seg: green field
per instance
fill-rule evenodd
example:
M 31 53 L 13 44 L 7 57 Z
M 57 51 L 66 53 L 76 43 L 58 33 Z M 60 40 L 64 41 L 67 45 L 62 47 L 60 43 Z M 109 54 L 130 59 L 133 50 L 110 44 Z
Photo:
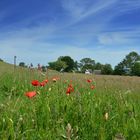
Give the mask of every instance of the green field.
M 140 140 L 140 77 L 118 76 L 111 76 L 76 74 L 64 73 L 64 74 L 49 70 L 47 74 L 44 75 L 36 70 L 30 70 L 22 68 L 17 68 L 14 72 L 14 66 L 0 62 L 0 135 L 0 140 L 66 140 L 130 140 Z M 37 80 L 42 81 L 46 79 L 50 81 L 43 87 L 35 87 L 31 85 L 32 80 Z M 36 91 L 37 95 L 32 98 L 25 97 L 25 93 L 29 91 Z M 67 95 L 66 91 L 69 84 L 72 84 L 74 91 Z M 60 78 L 55 82 L 51 81 L 55 77 Z M 95 86 L 95 90 L 90 88 L 91 84 Z M 91 83 L 87 83 L 87 79 L 92 79 Z

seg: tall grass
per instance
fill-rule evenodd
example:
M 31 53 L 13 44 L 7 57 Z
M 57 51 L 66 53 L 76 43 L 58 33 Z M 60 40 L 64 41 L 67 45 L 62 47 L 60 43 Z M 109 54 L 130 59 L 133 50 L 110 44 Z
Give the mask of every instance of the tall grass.
M 140 78 L 136 77 L 105 76 L 96 76 L 94 75 L 88 76 L 81 74 L 62 74 L 50 72 L 46 75 L 49 77 L 42 76 L 37 72 L 27 70 L 23 69 L 18 69 L 15 73 L 2 75 L 0 79 L 0 140 L 10 139 L 12 140 L 16 139 L 43 140 L 61 140 L 65 139 L 80 140 L 110 140 L 115 139 L 119 140 L 123 139 L 134 140 L 140 140 L 140 86 Z M 47 78 L 50 80 L 45 87 L 38 87 L 36 88 L 31 85 L 31 80 L 36 79 L 41 81 Z M 66 94 L 66 90 L 67 86 L 71 80 L 74 87 L 74 91 L 68 97 Z M 34 98 L 30 99 L 25 96 L 25 92 L 36 90 L 38 94 Z M 89 84 L 85 80 L 89 78 L 96 81 L 96 90 L 91 90 Z M 61 79 L 54 83 L 51 80 L 51 78 L 56 76 Z M 108 113 L 108 117 L 104 116 Z

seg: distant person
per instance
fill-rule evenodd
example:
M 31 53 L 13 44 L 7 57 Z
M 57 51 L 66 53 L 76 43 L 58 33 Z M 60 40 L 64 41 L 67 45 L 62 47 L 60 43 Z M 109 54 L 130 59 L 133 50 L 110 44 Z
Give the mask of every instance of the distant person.
M 33 64 L 31 62 L 30 67 L 31 68 L 33 68 Z
M 38 70 L 41 71 L 42 71 L 42 69 L 39 63 L 38 66 Z
M 33 64 L 31 63 L 29 67 L 31 71 L 32 69 L 33 71 Z

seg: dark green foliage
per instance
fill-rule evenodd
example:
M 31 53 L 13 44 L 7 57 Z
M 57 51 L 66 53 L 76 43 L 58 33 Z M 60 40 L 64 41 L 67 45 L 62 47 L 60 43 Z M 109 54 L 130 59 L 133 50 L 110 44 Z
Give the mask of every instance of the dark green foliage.
M 64 62 L 66 62 L 64 63 L 68 66 L 65 68 L 64 69 L 65 72 L 70 72 L 74 69 L 75 63 L 73 59 L 69 56 L 63 56 L 59 58 L 57 59 L 59 59 Z
M 55 70 L 60 71 L 62 69 L 64 69 L 65 72 L 72 72 L 70 71 L 74 70 L 75 64 L 74 60 L 69 56 L 61 56 L 57 59 L 58 60 L 54 62 L 50 62 L 48 63 L 50 68 Z
M 111 75 L 113 72 L 113 70 L 110 64 L 105 64 L 102 68 L 102 72 L 101 70 L 102 74 L 108 75 Z
M 124 65 L 121 61 L 116 67 L 115 65 L 114 74 L 117 75 L 124 75 L 125 73 L 124 69 Z
M 21 62 L 20 61 L 19 66 L 24 67 L 25 67 L 25 63 L 24 62 Z
M 126 54 L 125 60 L 124 58 L 123 62 L 126 67 L 132 68 L 132 66 L 136 63 L 134 62 L 140 61 L 140 55 L 138 53 L 134 52 L 130 52 L 127 56 Z
M 0 61 L 3 62 L 3 61 L 0 57 Z
M 134 52 L 131 52 L 127 55 L 126 56 L 123 60 L 124 61 L 120 62 L 116 67 L 115 65 L 114 74 L 119 75 L 134 74 L 133 72 L 132 74 L 132 68 L 137 61 L 140 61 L 140 55 L 138 53 Z M 130 72 L 129 73 L 125 71 L 126 68 L 130 68 Z
M 60 71 L 61 69 L 65 69 L 67 66 L 65 62 L 60 60 L 56 60 L 58 61 L 52 62 L 47 63 L 49 64 L 49 68 L 53 69 L 54 70 Z
M 102 70 L 103 66 L 104 65 L 98 62 L 95 64 L 95 65 L 94 69 L 97 70 Z
M 140 63 L 138 62 L 137 62 L 133 65 L 132 70 L 132 75 L 140 76 Z
M 42 67 L 42 72 L 46 72 L 46 66 L 42 66 L 41 69 Z

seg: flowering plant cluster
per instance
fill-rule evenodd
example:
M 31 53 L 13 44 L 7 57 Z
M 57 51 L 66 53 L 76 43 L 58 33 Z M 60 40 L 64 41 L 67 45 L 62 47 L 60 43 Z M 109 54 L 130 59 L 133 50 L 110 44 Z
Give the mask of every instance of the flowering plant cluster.
M 49 81 L 50 80 L 46 79 L 40 82 L 37 80 L 32 80 L 31 82 L 32 86 L 37 87 L 42 87 L 46 86 L 46 85 Z M 70 95 L 73 91 L 74 93 L 74 87 L 72 83 L 72 81 L 71 79 L 69 84 L 68 81 L 69 80 L 64 80 L 64 83 L 68 84 L 65 90 L 66 90 L 66 95 Z M 95 83 L 92 79 L 87 79 L 86 82 L 88 83 L 89 87 L 90 90 L 94 90 L 95 88 Z M 34 91 L 30 91 L 25 93 L 25 97 L 26 96 L 29 98 L 31 98 L 37 95 L 37 91 L 36 90 Z M 56 83 L 56 82 L 61 78 L 55 77 L 51 79 L 50 82 Z M 49 91 L 51 91 L 51 88 L 49 88 Z M 94 84 L 92 83 L 94 82 Z

